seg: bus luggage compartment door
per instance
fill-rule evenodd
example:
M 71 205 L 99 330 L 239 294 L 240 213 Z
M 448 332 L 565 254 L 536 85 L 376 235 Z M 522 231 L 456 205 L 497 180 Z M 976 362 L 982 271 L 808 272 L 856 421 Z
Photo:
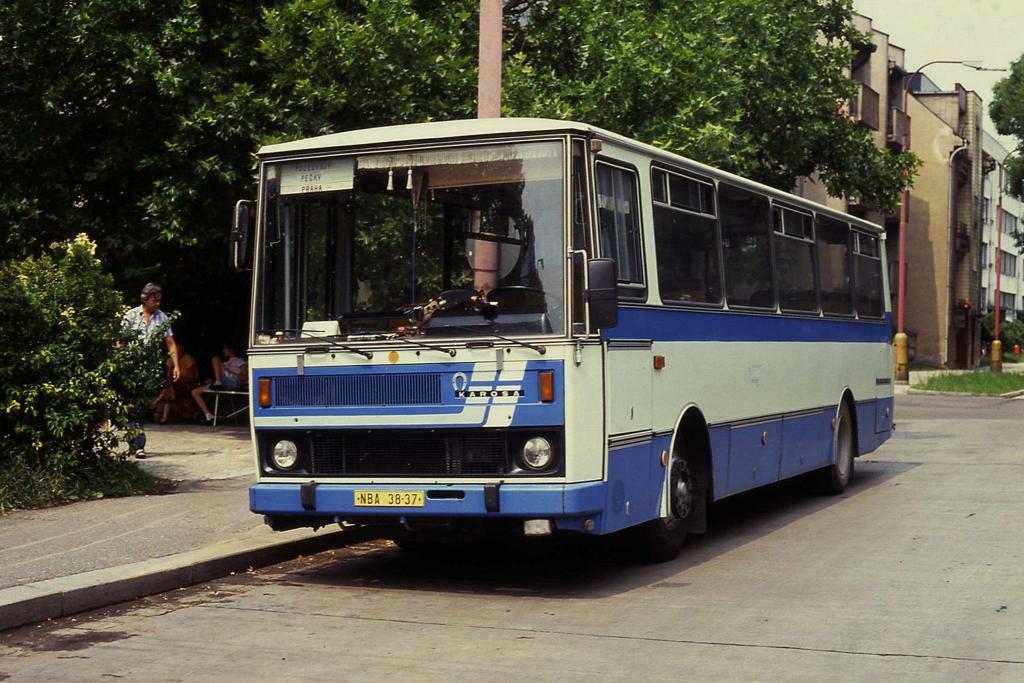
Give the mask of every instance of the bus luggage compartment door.
M 608 493 L 604 531 L 612 531 L 645 521 L 658 516 L 660 488 L 663 482 L 662 470 L 653 453 L 652 431 L 652 346 L 650 342 L 623 342 L 609 341 L 606 357 L 606 380 L 605 411 L 609 444 L 607 469 Z
M 782 419 L 773 419 L 765 421 L 735 425 L 731 428 L 728 485 L 729 493 L 735 493 L 779 480 L 782 451 Z
M 634 344 L 609 341 L 606 365 L 608 389 L 605 402 L 608 435 L 612 437 L 623 434 L 650 431 L 652 427 L 651 403 L 652 399 L 652 344 L 639 342 Z

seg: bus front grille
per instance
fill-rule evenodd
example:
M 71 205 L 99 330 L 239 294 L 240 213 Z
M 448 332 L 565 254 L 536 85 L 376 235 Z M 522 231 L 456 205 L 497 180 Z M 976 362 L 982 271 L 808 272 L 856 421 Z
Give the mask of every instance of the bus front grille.
M 315 436 L 311 444 L 311 474 L 326 476 L 359 475 L 406 476 L 498 475 L 509 472 L 507 441 L 503 434 L 465 434 L 421 433 L 409 434 L 384 432 L 371 434 L 357 433 Z
M 347 375 L 306 375 L 274 378 L 274 405 L 280 407 L 339 407 L 362 406 L 435 405 L 442 404 L 441 387 L 442 373 L 397 373 L 391 374 Z

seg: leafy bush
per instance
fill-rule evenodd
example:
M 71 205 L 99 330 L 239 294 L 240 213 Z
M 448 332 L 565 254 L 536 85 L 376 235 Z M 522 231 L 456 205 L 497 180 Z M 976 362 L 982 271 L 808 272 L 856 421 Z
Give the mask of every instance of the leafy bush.
M 151 400 L 162 384 L 161 339 L 157 333 L 144 343 L 122 327 L 123 299 L 94 255 L 95 246 L 83 233 L 71 242 L 53 246 L 53 254 L 0 264 L 0 436 L 0 512 L 17 502 L 20 506 L 56 499 L 89 496 L 111 488 L 111 472 L 126 471 L 116 452 L 119 442 L 133 435 L 126 430 L 130 406 Z
M 1004 353 L 1012 351 L 1015 345 L 1019 345 L 1024 348 L 1024 321 L 1020 320 L 1014 320 L 1012 321 L 1005 321 L 1000 323 L 1000 332 L 999 336 L 1002 343 Z M 983 343 L 989 345 L 994 336 L 994 313 L 990 312 L 982 319 L 983 333 Z

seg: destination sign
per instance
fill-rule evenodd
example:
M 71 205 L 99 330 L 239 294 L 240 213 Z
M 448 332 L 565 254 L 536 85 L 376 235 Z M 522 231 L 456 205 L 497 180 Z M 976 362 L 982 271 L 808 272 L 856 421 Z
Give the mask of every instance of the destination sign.
M 351 158 L 336 158 L 314 159 L 282 164 L 280 168 L 281 177 L 280 184 L 280 195 L 289 195 L 344 190 L 351 190 L 353 186 L 355 160 Z

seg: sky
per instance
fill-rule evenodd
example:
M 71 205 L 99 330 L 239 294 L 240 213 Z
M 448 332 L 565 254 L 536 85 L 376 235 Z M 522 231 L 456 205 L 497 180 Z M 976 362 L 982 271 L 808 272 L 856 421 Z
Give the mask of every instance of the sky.
M 905 66 L 911 73 L 931 60 L 978 60 L 986 67 L 1007 68 L 1024 53 L 1024 0 L 853 0 L 857 12 L 872 19 L 874 29 L 889 34 L 890 42 L 906 50 Z M 951 89 L 958 81 L 968 90 L 977 91 L 987 107 L 992 98 L 992 86 L 1008 74 L 1004 72 L 981 72 L 959 65 L 934 64 L 922 72 L 943 89 Z M 1017 146 L 1012 138 L 996 136 L 1006 149 L 1012 149 Z M 992 134 L 996 135 L 994 125 L 986 115 L 984 127 Z

